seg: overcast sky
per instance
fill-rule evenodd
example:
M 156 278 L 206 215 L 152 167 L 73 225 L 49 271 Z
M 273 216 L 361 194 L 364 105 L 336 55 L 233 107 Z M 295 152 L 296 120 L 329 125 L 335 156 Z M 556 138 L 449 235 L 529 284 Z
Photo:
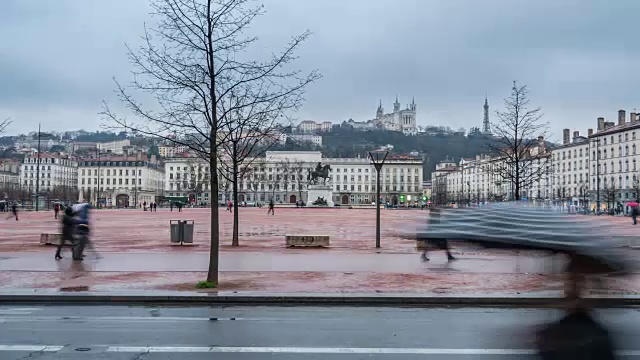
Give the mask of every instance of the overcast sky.
M 325 76 L 308 90 L 306 105 L 295 115 L 299 119 L 339 122 L 346 119 L 365 120 L 374 117 L 379 99 L 389 111 L 397 93 L 404 107 L 414 95 L 418 106 L 418 123 L 422 125 L 446 125 L 455 128 L 481 126 L 484 97 L 488 96 L 492 113 L 500 107 L 514 79 L 530 87 L 532 104 L 542 107 L 554 139 L 559 140 L 564 126 L 585 132 L 588 127 L 595 127 L 598 115 L 613 120 L 621 107 L 629 112 L 640 105 L 640 42 L 640 1 L 631 0 L 264 0 L 267 12 L 252 28 L 261 34 L 263 52 L 270 53 L 270 47 L 284 45 L 291 35 L 310 29 L 314 34 L 300 51 L 299 66 L 304 69 L 317 69 Z M 32 132 L 40 121 L 44 130 L 97 129 L 103 121 L 97 115 L 103 98 L 115 106 L 113 76 L 124 82 L 131 80 L 124 43 L 135 44 L 143 31 L 144 22 L 150 20 L 147 0 L 1 0 L 0 8 L 0 118 L 11 117 L 13 121 L 8 133 Z

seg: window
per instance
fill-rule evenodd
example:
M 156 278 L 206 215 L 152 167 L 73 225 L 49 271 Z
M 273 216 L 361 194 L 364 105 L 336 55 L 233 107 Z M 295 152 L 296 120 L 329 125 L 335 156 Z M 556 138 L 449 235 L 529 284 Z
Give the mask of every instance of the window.
M 119 181 L 119 185 L 122 185 L 122 178 L 120 178 Z
M 123 172 L 121 168 L 119 171 L 119 176 L 122 176 L 122 172 Z
M 628 141 L 628 133 L 625 133 L 625 141 Z

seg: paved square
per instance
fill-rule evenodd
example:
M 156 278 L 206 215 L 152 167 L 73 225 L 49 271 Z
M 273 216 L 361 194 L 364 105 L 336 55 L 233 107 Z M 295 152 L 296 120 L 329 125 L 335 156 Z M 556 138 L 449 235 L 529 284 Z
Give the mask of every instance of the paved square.
M 240 248 L 231 247 L 233 215 L 222 208 L 220 212 L 221 240 L 222 250 L 229 251 L 254 249 L 261 251 L 284 248 L 286 234 L 326 234 L 331 237 L 331 250 L 348 249 L 375 250 L 375 210 L 337 209 L 315 209 L 277 208 L 275 216 L 267 215 L 267 208 L 240 208 Z M 185 209 L 181 212 L 160 209 L 156 212 L 129 209 L 125 210 L 94 210 L 92 214 L 92 236 L 99 248 L 104 251 L 186 251 L 208 251 L 210 239 L 210 209 Z M 52 211 L 37 212 L 21 212 L 19 220 L 0 218 L 0 251 L 32 251 L 52 248 L 39 245 L 40 233 L 60 233 L 60 220 L 55 220 Z M 415 242 L 398 237 L 399 232 L 411 232 L 419 221 L 426 221 L 427 211 L 417 210 L 382 210 L 381 233 L 383 251 L 400 252 L 415 252 Z M 169 220 L 195 220 L 194 242 L 197 246 L 181 249 L 169 246 Z M 289 251 L 308 251 L 311 249 L 291 250 Z

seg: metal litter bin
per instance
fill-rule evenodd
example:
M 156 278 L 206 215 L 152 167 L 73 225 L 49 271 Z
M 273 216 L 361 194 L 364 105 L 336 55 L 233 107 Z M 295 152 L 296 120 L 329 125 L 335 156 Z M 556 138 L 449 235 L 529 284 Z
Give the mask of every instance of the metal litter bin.
M 170 220 L 170 239 L 171 243 L 193 243 L 194 225 L 194 220 Z
M 182 242 L 185 243 L 193 243 L 194 227 L 194 221 L 192 220 L 186 220 L 184 221 L 183 222 L 183 233 Z

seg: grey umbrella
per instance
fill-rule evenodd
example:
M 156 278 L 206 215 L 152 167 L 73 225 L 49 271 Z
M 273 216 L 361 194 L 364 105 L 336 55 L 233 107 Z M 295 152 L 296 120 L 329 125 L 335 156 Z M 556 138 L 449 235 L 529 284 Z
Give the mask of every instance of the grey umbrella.
M 572 266 L 579 266 L 581 272 L 597 273 L 622 271 L 628 267 L 627 261 L 615 251 L 616 244 L 612 237 L 613 232 L 611 226 L 593 217 L 557 212 L 545 207 L 523 205 L 519 203 L 506 203 L 477 208 L 441 209 L 433 209 L 430 214 L 428 223 L 417 231 L 418 239 L 433 242 L 445 240 L 455 240 L 468 242 L 491 248 L 504 248 L 542 250 L 567 253 L 576 261 Z

